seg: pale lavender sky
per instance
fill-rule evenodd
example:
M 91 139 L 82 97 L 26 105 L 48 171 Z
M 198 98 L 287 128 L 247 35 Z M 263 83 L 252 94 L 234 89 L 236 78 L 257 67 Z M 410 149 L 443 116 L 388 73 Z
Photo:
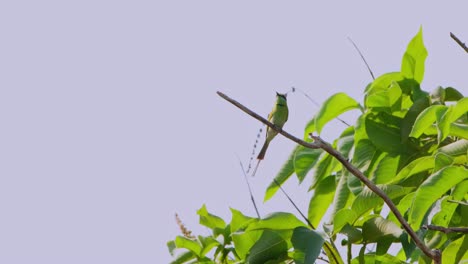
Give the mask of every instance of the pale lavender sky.
M 195 234 L 208 234 L 208 230 L 199 226 L 196 211 L 205 202 L 210 211 L 229 220 L 229 206 L 254 215 L 235 154 L 247 161 L 259 127 L 258 123 L 219 98 L 214 91 L 221 90 L 266 116 L 273 104 L 275 91 L 286 92 L 292 85 L 304 90 L 320 102 L 336 92 L 344 91 L 360 101 L 365 87 L 371 79 L 365 67 L 346 37 L 351 37 L 359 46 L 376 74 L 399 70 L 401 58 L 408 42 L 422 25 L 429 54 L 423 88 L 430 91 L 438 85 L 453 86 L 468 95 L 467 67 L 468 57 L 448 36 L 451 30 L 467 42 L 466 12 L 468 4 L 431 4 L 426 1 L 393 1 L 388 4 L 377 4 L 373 1 L 323 3 L 271 1 L 1 1 L 0 9 L 0 263 L 168 263 L 170 259 L 165 243 L 180 233 L 173 217 L 177 211 L 185 223 Z M 263 199 L 264 190 L 293 148 L 293 143 L 279 136 L 272 144 L 252 184 L 258 202 Z M 289 96 L 290 118 L 284 129 L 298 135 L 317 109 L 302 96 L 296 94 Z M 285 187 L 306 213 L 310 195 L 304 185 L 298 189 L 296 180 L 292 178 Z M 263 215 L 275 211 L 294 211 L 280 194 L 259 208 Z M 325 138 L 332 139 L 343 127 L 338 123 L 333 123 L 324 130 Z

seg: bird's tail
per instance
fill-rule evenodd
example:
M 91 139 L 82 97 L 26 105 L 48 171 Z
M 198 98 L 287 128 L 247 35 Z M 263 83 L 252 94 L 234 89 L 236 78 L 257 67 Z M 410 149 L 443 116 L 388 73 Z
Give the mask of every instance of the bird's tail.
M 269 145 L 269 143 L 267 140 L 264 144 L 257 157 L 258 160 L 263 160 L 267 149 Z

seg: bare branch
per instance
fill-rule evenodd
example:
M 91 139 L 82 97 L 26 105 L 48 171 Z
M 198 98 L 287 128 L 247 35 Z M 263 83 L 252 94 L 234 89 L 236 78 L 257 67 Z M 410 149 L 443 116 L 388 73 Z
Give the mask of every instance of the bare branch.
M 466 52 L 468 53 L 468 47 L 457 37 L 451 32 L 450 31 L 450 35 L 453 40 L 454 38 L 454 41 L 462 47 L 465 51 Z
M 395 205 L 389 197 L 360 171 L 355 167 L 342 155 L 328 143 L 324 141 L 318 136 L 310 135 L 314 141 L 313 143 L 306 142 L 290 134 L 278 127 L 259 115 L 226 95 L 218 91 L 217 94 L 223 98 L 236 106 L 246 113 L 253 117 L 289 139 L 305 147 L 315 149 L 320 148 L 324 150 L 334 157 L 349 171 L 367 186 L 371 190 L 384 200 L 389 208 L 394 214 L 403 227 L 416 244 L 423 252 L 427 256 L 434 260 L 434 263 L 440 263 L 440 251 L 436 250 L 433 251 L 425 245 L 401 214 Z
M 468 234 L 468 227 L 445 227 L 433 225 L 426 225 L 422 226 L 422 228 L 430 230 L 439 231 L 447 234 L 448 233 L 463 233 Z

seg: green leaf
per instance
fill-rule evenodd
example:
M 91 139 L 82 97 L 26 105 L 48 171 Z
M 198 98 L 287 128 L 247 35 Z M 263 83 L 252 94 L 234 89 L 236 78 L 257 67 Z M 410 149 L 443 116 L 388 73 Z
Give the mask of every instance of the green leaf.
M 258 241 L 253 245 L 246 260 L 247 260 L 247 263 L 254 264 L 262 264 L 266 263 L 270 261 L 280 260 L 287 256 L 287 251 L 288 249 L 286 241 L 278 234 L 276 232 L 269 230 L 265 230 Z
M 345 224 L 345 226 L 341 229 L 340 233 L 347 236 L 348 242 L 349 243 L 358 243 L 362 241 L 363 235 L 362 237 L 362 232 L 357 228 L 349 224 Z
M 362 231 L 363 238 L 367 243 L 377 242 L 385 237 L 389 237 L 398 238 L 403 232 L 403 230 L 397 226 L 394 222 L 384 219 L 381 217 L 375 217 L 377 218 L 372 218 L 365 222 L 363 226 Z
M 442 263 L 447 264 L 454 264 L 463 263 L 459 261 L 462 260 L 468 260 L 468 236 L 466 235 L 465 235 L 461 237 L 460 238 L 453 241 L 443 250 L 442 255 Z
M 465 139 L 468 139 L 468 125 L 464 124 L 455 123 L 451 123 L 450 126 L 450 133 L 449 135 Z
M 440 198 L 443 194 L 463 180 L 468 179 L 468 170 L 460 167 L 453 167 L 447 167 L 434 173 L 427 179 L 423 183 L 416 192 L 412 206 L 409 212 L 409 223 L 415 230 L 419 229 L 422 221 L 427 212 L 434 202 Z
M 464 96 L 459 91 L 452 87 L 449 87 L 445 88 L 445 95 L 446 93 L 445 101 L 457 101 L 463 98 Z
M 411 162 L 399 171 L 399 172 L 394 178 L 391 182 L 392 183 L 399 183 L 403 181 L 412 175 L 434 168 L 435 164 L 435 160 L 434 157 L 428 156 L 424 156 L 426 157 L 421 157 Z
M 385 73 L 378 77 L 367 87 L 365 91 L 366 95 L 366 99 L 365 102 L 367 102 L 367 100 L 368 96 L 387 90 L 394 82 L 398 82 L 404 79 L 400 72 L 391 72 L 389 73 Z M 367 105 L 366 103 L 366 107 L 368 107 Z
M 258 221 L 258 220 L 259 219 L 246 216 L 241 212 L 235 209 L 231 208 L 230 208 L 232 216 L 231 223 L 230 222 L 231 234 L 240 230 L 244 230 L 250 223 Z
M 448 226 L 456 209 L 459 205 L 457 203 L 449 202 L 449 200 L 459 200 L 463 199 L 468 192 L 468 180 L 464 180 L 455 186 L 450 196 L 446 196 L 442 201 L 440 207 L 440 211 L 436 213 L 432 219 L 432 224 L 440 226 Z
M 322 155 L 320 160 L 317 165 L 313 175 L 312 182 L 310 186 L 309 191 L 315 188 L 318 182 L 320 182 L 324 177 L 329 176 L 332 172 L 333 168 L 336 163 L 336 161 L 332 156 L 325 152 Z
M 213 230 L 217 228 L 221 229 L 225 229 L 226 225 L 225 221 L 221 218 L 215 215 L 211 214 L 207 211 L 206 205 L 203 205 L 196 213 L 200 216 L 199 219 L 200 224 L 205 226 Z
M 258 240 L 262 234 L 264 230 L 255 230 L 253 231 L 241 232 L 237 232 L 232 234 L 232 240 L 234 244 L 236 253 L 241 259 L 245 259 L 250 249 Z
M 252 223 L 248 226 L 247 231 L 254 230 L 263 229 L 286 230 L 292 230 L 299 226 L 307 226 L 303 222 L 299 220 L 296 216 L 290 213 L 280 212 L 276 212 L 266 216 L 265 218 L 254 223 Z
M 401 153 L 404 146 L 401 145 L 401 133 L 399 125 L 401 124 L 401 119 L 391 115 L 384 112 L 377 113 L 379 114 L 371 113 L 367 114 L 365 121 L 366 131 L 369 138 L 376 147 L 381 150 L 387 152 L 397 153 Z
M 316 117 L 314 116 L 306 125 L 304 132 L 304 135 L 303 140 L 309 142 L 311 141 L 310 134 L 316 131 L 315 122 Z
M 344 264 L 344 263 L 338 251 L 330 242 L 326 241 L 325 240 L 323 250 L 325 251 L 329 261 L 329 264 Z
M 447 107 L 442 105 L 434 105 L 427 108 L 419 114 L 413 126 L 413 128 L 409 136 L 412 137 L 417 138 L 421 136 L 437 119 L 439 115 L 440 119 L 447 109 Z
M 178 264 L 189 263 L 190 260 L 195 259 L 196 259 L 197 256 L 191 251 L 187 251 L 179 254 L 170 264 Z
M 302 182 L 307 174 L 315 165 L 318 161 L 320 156 L 323 151 L 322 149 L 314 149 L 306 148 L 302 146 L 300 146 L 295 153 L 296 153 L 294 160 L 294 166 L 296 174 L 299 180 L 299 182 Z
M 430 102 L 428 97 L 422 97 L 414 102 L 404 117 L 402 122 L 401 125 L 401 133 L 402 143 L 406 144 L 411 131 L 412 131 L 416 119 L 420 114 L 421 112 L 430 106 Z
M 343 208 L 336 213 L 333 219 L 333 235 L 340 232 L 343 227 L 347 224 L 352 225 L 357 218 L 358 216 L 355 211 L 347 208 Z
M 401 71 L 404 77 L 408 79 L 413 79 L 420 83 L 422 82 L 424 76 L 425 66 L 425 60 L 428 54 L 423 42 L 422 26 L 419 31 L 416 35 L 410 42 L 407 47 L 406 51 L 403 57 Z
M 182 236 L 177 236 L 175 240 L 175 244 L 177 248 L 183 248 L 187 249 L 191 251 L 198 256 L 200 256 L 200 255 L 202 248 L 200 244 L 196 241 L 192 240 Z
M 343 171 L 340 178 L 336 189 L 334 199 L 333 197 L 334 205 L 331 215 L 332 220 L 333 218 L 338 211 L 344 208 L 347 204 L 350 197 L 350 191 L 347 184 L 347 178 L 350 177 L 355 177 L 351 175 L 350 175 L 349 171 L 343 169 Z
M 430 97 L 433 104 L 435 103 L 444 104 L 445 100 L 446 92 L 445 94 L 445 89 L 440 86 L 439 86 L 431 92 Z
M 455 104 L 453 108 L 453 112 L 451 116 L 451 118 L 449 122 L 453 122 L 460 118 L 462 115 L 466 115 L 468 111 L 468 97 L 464 97 L 466 98 L 461 99 Z
M 370 210 L 378 207 L 383 204 L 383 200 L 376 194 L 372 191 L 366 187 L 356 198 L 352 206 L 352 210 L 359 216 L 366 212 Z M 377 185 L 381 190 L 386 193 L 389 198 L 392 199 L 406 195 L 410 190 L 410 188 L 406 188 L 401 186 L 395 185 Z
M 321 107 L 315 119 L 315 124 L 317 132 L 320 134 L 323 128 L 328 122 L 337 117 L 343 113 L 350 110 L 355 109 L 360 107 L 359 103 L 344 93 L 338 93 L 333 95 L 324 102 Z
M 381 161 L 376 165 L 376 169 L 373 173 L 372 181 L 376 184 L 384 184 L 389 182 L 394 178 L 397 173 L 399 163 L 400 159 L 400 155 L 385 154 L 385 155 Z
M 277 182 L 281 185 L 293 174 L 295 170 L 294 165 L 294 161 L 296 153 L 300 147 L 300 145 L 297 145 L 289 156 L 288 160 L 283 165 L 283 166 L 275 177 L 276 182 L 274 181 L 273 180 L 267 188 L 264 198 L 264 202 L 265 202 L 272 198 L 277 191 L 278 191 L 279 187 L 276 183 Z
M 395 109 L 399 110 L 401 106 L 396 106 L 399 101 L 401 103 L 400 99 L 402 95 L 402 91 L 397 82 L 393 81 L 387 89 L 375 92 L 366 97 L 366 107 L 371 108 L 388 108 L 388 110 Z
M 351 264 L 359 264 L 363 263 L 367 264 L 376 263 L 378 260 L 380 263 L 393 264 L 405 264 L 407 263 L 401 260 L 396 257 L 389 254 L 380 255 L 376 255 L 372 253 L 369 254 L 366 254 L 362 256 L 352 259 Z M 364 262 L 359 262 L 362 260 L 358 259 L 361 257 L 362 258 Z
M 329 176 L 320 181 L 320 182 L 315 189 L 314 193 L 311 199 L 309 204 L 308 217 L 309 221 L 311 222 L 313 226 L 317 227 L 323 216 L 332 202 L 334 197 L 335 189 L 335 176 Z
M 324 238 L 316 232 L 305 227 L 297 227 L 294 231 L 291 240 L 295 250 L 303 254 L 298 255 L 303 255 L 305 259 L 295 259 L 295 263 L 311 264 L 315 263 L 315 261 L 319 255 L 322 247 L 324 243 Z
M 212 249 L 220 244 L 217 240 L 210 236 L 208 237 L 198 236 L 199 241 L 201 242 L 202 248 L 200 255 L 201 257 L 205 257 L 208 252 Z
M 439 152 L 441 153 L 436 153 L 435 158 L 435 162 L 434 171 L 437 171 L 445 167 L 452 165 L 454 160 L 452 157 L 446 154 Z
M 466 154 L 468 150 L 468 140 L 464 139 L 449 144 L 443 147 L 438 149 L 437 152 L 439 152 L 444 153 L 453 157 L 461 155 L 466 155 Z

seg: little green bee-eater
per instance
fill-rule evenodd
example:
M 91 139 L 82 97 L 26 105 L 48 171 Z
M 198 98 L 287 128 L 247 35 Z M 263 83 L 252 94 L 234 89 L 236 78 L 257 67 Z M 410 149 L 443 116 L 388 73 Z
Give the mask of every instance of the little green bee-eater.
M 276 103 L 271 113 L 269 114 L 268 119 L 271 123 L 275 124 L 277 127 L 282 128 L 288 119 L 288 110 L 287 103 L 286 94 L 276 93 Z M 265 142 L 257 157 L 258 161 L 257 165 L 254 171 L 252 176 L 254 176 L 259 164 L 261 160 L 263 160 L 267 149 L 270 143 L 273 139 L 278 133 L 278 132 L 274 130 L 267 126 L 266 133 L 266 137 Z

